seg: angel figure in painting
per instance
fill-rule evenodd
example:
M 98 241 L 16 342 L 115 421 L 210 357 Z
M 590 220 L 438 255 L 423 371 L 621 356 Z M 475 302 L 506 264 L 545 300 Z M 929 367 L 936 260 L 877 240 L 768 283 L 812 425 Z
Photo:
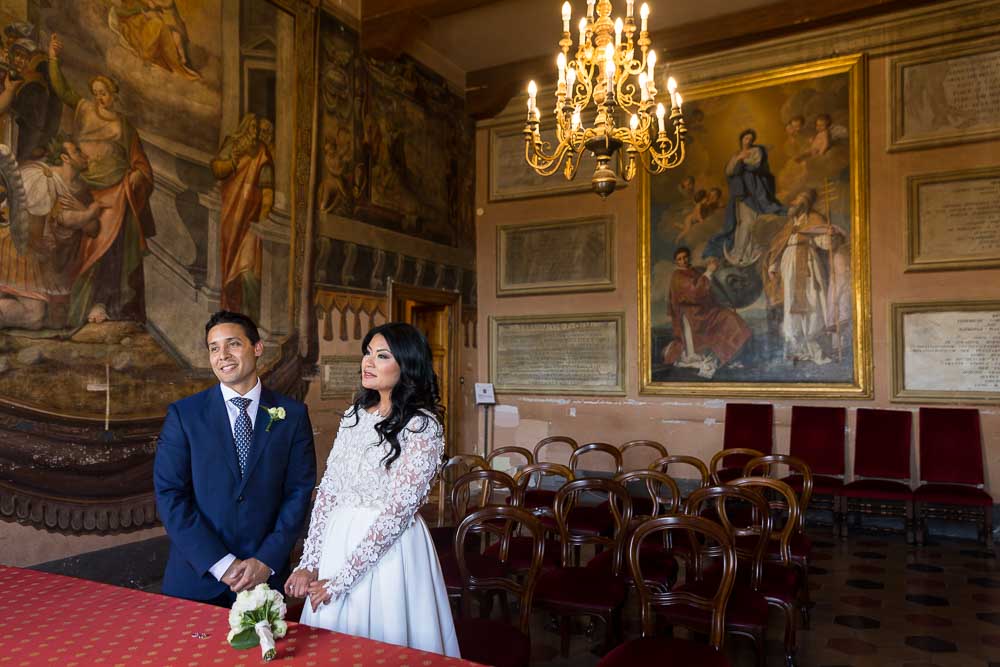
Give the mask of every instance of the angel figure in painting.
M 88 322 L 99 323 L 109 320 L 145 321 L 145 296 L 143 257 L 147 251 L 147 239 L 156 234 L 149 202 L 154 187 L 152 168 L 138 135 L 126 116 L 117 107 L 118 85 L 108 77 L 99 75 L 92 78 L 89 87 L 92 98 L 84 98 L 72 89 L 62 71 L 59 58 L 63 47 L 58 35 L 53 34 L 49 46 L 49 76 L 54 91 L 66 106 L 73 110 L 73 139 L 86 156 L 88 165 L 82 176 L 94 199 L 104 206 L 97 235 L 82 242 L 80 266 L 73 285 L 69 314 L 70 324 L 77 326 Z
M 261 240 L 251 229 L 251 224 L 268 219 L 274 202 L 274 178 L 273 159 L 267 144 L 261 138 L 262 121 L 253 113 L 247 113 L 241 121 L 235 133 L 226 137 L 211 166 L 215 178 L 221 181 L 222 206 L 220 223 L 221 291 L 220 308 L 253 315 L 259 310 L 261 269 Z
M 201 79 L 201 75 L 190 66 L 189 43 L 186 25 L 181 16 L 174 0 L 116 0 L 108 13 L 108 25 L 119 38 L 121 43 L 145 62 L 193 80 Z

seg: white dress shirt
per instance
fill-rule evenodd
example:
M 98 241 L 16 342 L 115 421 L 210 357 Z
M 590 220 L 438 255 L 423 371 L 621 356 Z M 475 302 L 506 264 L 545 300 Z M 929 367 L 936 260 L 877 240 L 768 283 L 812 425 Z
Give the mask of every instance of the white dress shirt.
M 242 395 L 224 384 L 219 384 L 226 407 L 231 429 L 235 439 L 235 425 L 241 410 L 229 399 L 242 396 L 251 400 L 247 408 L 248 415 L 251 421 L 251 426 L 255 428 L 255 424 L 262 387 L 259 377 L 254 387 L 248 392 Z M 219 582 L 231 565 L 237 558 L 231 553 L 223 557 L 212 566 L 209 571 Z

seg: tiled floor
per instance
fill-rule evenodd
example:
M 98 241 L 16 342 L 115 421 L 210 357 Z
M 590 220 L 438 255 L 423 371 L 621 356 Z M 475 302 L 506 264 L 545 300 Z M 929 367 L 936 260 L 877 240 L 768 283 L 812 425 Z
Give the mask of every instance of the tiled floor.
M 942 539 L 921 548 L 906 545 L 901 536 L 852 535 L 847 541 L 834 540 L 820 527 L 813 532 L 816 547 L 810 579 L 814 604 L 811 629 L 800 631 L 797 664 L 802 667 L 887 667 L 1000 667 L 1000 564 L 995 553 L 974 542 Z M 541 612 L 535 614 L 533 633 L 535 666 L 594 666 L 600 658 L 591 651 L 603 638 L 604 626 L 598 626 L 590 639 L 582 633 L 586 622 L 580 621 L 578 634 L 573 634 L 569 658 L 558 657 L 558 633 L 546 629 L 547 620 Z M 781 615 L 773 612 L 768 632 L 768 666 L 784 665 Z M 755 656 L 745 639 L 727 639 L 726 651 L 735 666 L 756 666 Z M 627 615 L 629 637 L 638 633 L 637 610 L 633 605 Z

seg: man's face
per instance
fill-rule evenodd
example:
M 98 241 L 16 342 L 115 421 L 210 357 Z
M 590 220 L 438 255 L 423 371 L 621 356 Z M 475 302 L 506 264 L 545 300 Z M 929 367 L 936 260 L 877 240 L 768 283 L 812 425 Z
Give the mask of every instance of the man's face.
M 690 254 L 687 252 L 681 252 L 676 255 L 675 259 L 675 263 L 678 268 L 685 269 L 690 267 Z
M 23 73 L 29 62 L 29 54 L 24 50 L 20 48 L 14 48 L 11 55 L 13 65 L 18 71 Z
M 263 352 L 263 345 L 260 341 L 255 345 L 250 343 L 242 326 L 235 323 L 221 323 L 209 330 L 206 339 L 211 365 L 214 373 L 221 383 L 234 389 L 256 378 L 256 362 Z
M 80 172 L 85 171 L 89 165 L 89 161 L 87 157 L 74 142 L 66 142 L 63 144 L 64 154 L 64 161 L 72 167 L 75 171 Z
M 794 216 L 806 213 L 809 211 L 809 207 L 808 196 L 804 193 L 796 196 L 793 200 L 789 209 L 789 214 Z

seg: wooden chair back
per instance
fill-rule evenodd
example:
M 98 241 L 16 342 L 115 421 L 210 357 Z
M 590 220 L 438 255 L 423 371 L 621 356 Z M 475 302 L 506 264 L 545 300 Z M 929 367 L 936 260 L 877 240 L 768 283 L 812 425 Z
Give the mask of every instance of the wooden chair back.
M 685 515 L 673 515 L 650 520 L 640 525 L 632 535 L 628 543 L 626 559 L 639 595 L 642 623 L 642 637 L 652 637 L 656 631 L 657 607 L 666 607 L 679 604 L 687 605 L 711 613 L 709 644 L 718 651 L 722 646 L 726 606 L 735 580 L 736 568 L 736 554 L 731 537 L 722 526 L 704 518 Z M 653 536 L 668 541 L 676 541 L 681 538 L 688 539 L 696 551 L 705 547 L 718 554 L 722 564 L 717 587 L 712 595 L 707 595 L 707 591 L 671 590 L 647 581 L 643 575 L 640 554 L 643 542 Z
M 517 446 L 507 446 L 495 449 L 484 458 L 489 468 L 495 469 L 495 460 L 502 457 L 519 457 L 523 459 L 522 463 L 514 464 L 511 469 L 502 471 L 511 475 L 515 474 L 519 467 L 525 465 L 529 465 L 535 462 L 534 456 L 532 452 L 525 448 Z
M 588 544 L 598 545 L 613 550 L 613 561 L 612 570 L 615 575 L 621 573 L 624 540 L 632 514 L 631 499 L 625 487 L 613 480 L 601 478 L 591 478 L 568 482 L 557 493 L 554 505 L 554 512 L 559 529 L 562 548 L 562 567 L 570 567 L 573 561 L 572 547 Z M 569 514 L 581 494 L 586 493 L 605 493 L 608 497 L 608 502 L 604 504 L 613 519 L 614 527 L 611 536 L 572 531 L 569 522 Z
M 470 470 L 489 468 L 486 462 L 481 456 L 470 454 L 463 454 L 450 457 L 439 469 L 437 477 L 437 518 L 435 524 L 438 528 L 453 524 L 447 524 L 448 506 L 451 495 L 451 488 L 456 480 Z M 458 522 L 457 518 L 454 523 Z
M 764 452 L 755 449 L 745 448 L 730 448 L 723 449 L 715 453 L 710 461 L 709 468 L 712 485 L 719 485 L 728 480 L 720 479 L 719 470 L 724 468 L 731 468 L 734 466 L 723 466 L 725 459 L 730 458 L 733 464 L 742 467 L 751 460 L 764 456 Z M 732 477 L 738 477 L 743 475 L 736 474 Z
M 699 488 L 709 486 L 710 482 L 710 474 L 707 466 L 701 460 L 696 457 L 685 455 L 669 455 L 671 456 L 662 457 L 650 464 L 649 469 L 656 470 L 663 472 L 675 478 L 680 476 L 670 474 L 670 465 L 686 465 L 695 469 L 699 483 Z
M 729 485 L 699 488 L 690 494 L 685 505 L 685 514 L 708 518 L 707 513 L 721 525 L 732 539 L 737 556 L 750 570 L 750 584 L 755 591 L 760 588 L 763 565 L 769 545 L 772 521 L 769 503 L 761 494 L 751 488 Z M 751 512 L 744 511 L 748 505 Z
M 544 557 L 545 531 L 539 519 L 521 507 L 486 507 L 467 516 L 459 526 L 456 535 L 455 555 L 463 587 L 462 603 L 464 616 L 468 616 L 468 593 L 499 590 L 511 593 L 519 598 L 519 630 L 528 637 L 533 598 Z M 467 552 L 462 546 L 470 532 L 495 534 L 501 541 L 500 563 L 506 563 L 510 536 L 517 533 L 529 540 L 530 564 L 527 570 L 516 570 L 512 568 L 501 573 L 476 573 L 469 565 Z
M 583 457 L 589 454 L 597 452 L 610 457 L 614 467 L 614 474 L 622 473 L 623 467 L 623 460 L 621 451 L 616 447 L 608 443 L 598 442 L 594 442 L 578 446 L 571 454 L 569 464 L 570 468 L 578 478 L 583 477 L 580 474 L 580 462 Z
M 568 465 L 570 455 L 578 446 L 577 441 L 567 436 L 549 436 L 539 441 L 533 448 L 533 457 L 535 462 L 543 462 L 543 456 L 545 448 L 554 449 L 556 448 L 563 449 L 569 448 L 569 452 L 566 456 L 564 465 Z M 544 462 L 559 463 L 559 461 L 550 460 L 546 458 Z
M 791 557 L 790 543 L 792 538 L 800 528 L 799 520 L 800 516 L 798 501 L 795 491 L 787 484 L 779 480 L 763 477 L 743 477 L 730 482 L 728 485 L 739 488 L 750 488 L 769 498 L 768 502 L 772 521 L 770 533 L 770 539 L 778 541 L 778 560 L 786 566 L 791 564 Z
M 621 450 L 623 462 L 623 467 L 627 467 L 628 465 L 630 451 L 634 454 L 644 449 L 652 450 L 652 457 L 650 461 L 668 456 L 669 452 L 664 445 L 656 441 L 641 439 L 627 442 L 622 445 Z M 642 465 L 642 469 L 648 468 L 648 463 Z
M 643 482 L 647 493 L 652 501 L 651 515 L 639 517 L 635 513 L 635 507 L 633 507 L 633 519 L 644 519 L 654 518 L 665 513 L 678 513 L 681 509 L 681 497 L 679 488 L 674 480 L 668 474 L 648 469 L 618 473 L 613 479 L 628 490 L 631 482 Z
M 451 492 L 451 504 L 457 520 L 461 521 L 472 512 L 490 506 L 520 506 L 520 490 L 514 479 L 504 472 L 487 469 L 470 471 L 454 482 Z M 493 496 L 499 490 L 506 491 L 505 500 L 501 503 L 493 503 Z M 479 491 L 473 494 L 472 486 L 478 483 Z M 472 501 L 475 494 L 476 500 Z
M 801 493 L 797 497 L 799 512 L 799 530 L 805 532 L 805 514 L 811 500 L 813 492 L 814 482 L 811 467 L 803 460 L 795 456 L 775 454 L 755 458 L 745 464 L 743 473 L 744 477 L 761 476 L 775 476 L 775 465 L 785 465 L 791 471 L 800 475 L 802 479 Z

